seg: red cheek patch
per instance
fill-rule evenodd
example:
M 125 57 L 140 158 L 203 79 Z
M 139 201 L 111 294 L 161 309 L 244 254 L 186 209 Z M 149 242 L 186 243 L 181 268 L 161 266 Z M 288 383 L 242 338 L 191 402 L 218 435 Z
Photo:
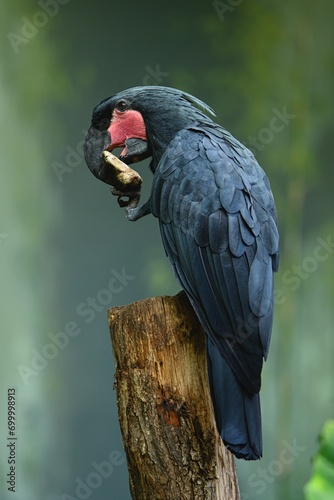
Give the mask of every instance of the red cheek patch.
M 111 123 L 108 129 L 111 137 L 111 143 L 112 149 L 124 145 L 126 140 L 130 138 L 136 138 L 144 140 L 147 140 L 146 129 L 144 121 L 142 116 L 140 112 L 132 110 L 121 112 L 114 110 L 112 117 Z

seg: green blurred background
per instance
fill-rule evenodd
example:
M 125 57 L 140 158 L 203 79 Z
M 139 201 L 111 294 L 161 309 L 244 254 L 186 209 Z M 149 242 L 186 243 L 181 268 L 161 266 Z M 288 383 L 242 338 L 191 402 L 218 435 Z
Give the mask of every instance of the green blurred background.
M 330 0 L 319 3 L 307 0 L 288 3 L 269 0 L 250 1 L 139 2 L 134 0 L 85 2 L 70 0 L 3 0 L 0 5 L 1 46 L 0 58 L 1 160 L 0 209 L 1 310 L 0 417 L 1 498 L 22 500 L 129 499 L 127 468 L 120 436 L 113 383 L 114 366 L 107 323 L 107 308 L 151 296 L 177 293 L 178 288 L 163 252 L 156 221 L 151 217 L 130 225 L 106 186 L 93 178 L 82 158 L 82 142 L 94 105 L 104 98 L 131 85 L 156 84 L 181 88 L 204 100 L 216 110 L 218 121 L 252 149 L 270 178 L 277 204 L 281 237 L 281 267 L 276 279 L 276 316 L 270 355 L 263 373 L 262 401 L 264 436 L 264 459 L 258 463 L 237 462 L 242 500 L 302 499 L 320 429 L 325 420 L 333 416 L 334 400 L 333 273 L 334 269 L 333 172 L 333 88 L 334 4 Z M 15 387 L 17 399 L 17 493 L 7 492 L 7 389 Z M 105 292 L 112 273 L 123 274 L 118 293 Z M 145 186 L 143 199 L 148 196 L 151 179 L 146 165 L 141 165 Z M 102 477 L 101 462 L 108 462 Z

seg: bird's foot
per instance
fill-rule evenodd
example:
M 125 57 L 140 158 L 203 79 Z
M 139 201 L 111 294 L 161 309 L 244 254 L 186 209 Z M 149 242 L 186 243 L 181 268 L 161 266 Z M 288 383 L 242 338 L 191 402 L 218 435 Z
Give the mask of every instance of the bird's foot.
M 150 214 L 151 213 L 150 206 L 150 201 L 149 199 L 146 203 L 138 207 L 135 207 L 127 206 L 125 210 L 126 212 L 126 216 L 129 221 L 135 221 L 146 215 Z
M 117 201 L 120 207 L 123 208 L 133 208 L 137 207 L 138 204 L 140 199 L 140 190 L 125 191 L 114 188 L 112 188 L 111 191 L 112 195 L 117 196 Z

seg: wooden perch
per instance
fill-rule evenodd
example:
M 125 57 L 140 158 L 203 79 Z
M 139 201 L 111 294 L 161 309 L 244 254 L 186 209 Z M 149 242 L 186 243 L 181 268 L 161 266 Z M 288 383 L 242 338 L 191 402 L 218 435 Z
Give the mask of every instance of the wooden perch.
M 119 418 L 128 464 L 132 498 L 136 500 L 199 500 L 235 500 L 240 498 L 233 455 L 224 446 L 216 430 L 206 368 L 205 335 L 185 295 L 182 291 L 176 297 L 159 297 L 148 299 L 125 306 L 112 308 L 109 312 L 109 323 L 114 354 L 116 361 L 116 383 Z

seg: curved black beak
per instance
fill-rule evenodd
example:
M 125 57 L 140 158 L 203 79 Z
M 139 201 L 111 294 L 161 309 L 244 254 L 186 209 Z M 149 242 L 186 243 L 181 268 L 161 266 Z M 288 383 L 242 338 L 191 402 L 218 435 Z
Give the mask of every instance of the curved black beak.
M 86 134 L 83 148 L 85 160 L 87 165 L 95 177 L 104 182 L 112 186 L 112 177 L 110 169 L 104 160 L 102 153 L 105 149 L 110 148 L 111 140 L 109 132 L 106 130 L 102 131 L 90 126 Z

